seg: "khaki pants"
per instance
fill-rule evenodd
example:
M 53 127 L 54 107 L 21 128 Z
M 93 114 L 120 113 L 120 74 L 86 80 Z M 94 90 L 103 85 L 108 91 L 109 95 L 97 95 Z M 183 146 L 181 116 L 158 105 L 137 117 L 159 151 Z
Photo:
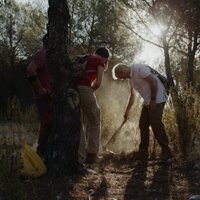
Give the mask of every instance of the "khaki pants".
M 85 86 L 78 86 L 78 88 L 80 95 L 80 99 L 81 105 L 82 115 L 86 120 L 87 124 L 86 125 L 86 130 L 84 133 L 83 126 L 82 124 L 82 128 L 80 141 L 79 148 L 79 162 L 82 163 L 85 161 L 87 152 L 88 153 L 95 153 L 97 154 L 99 150 L 100 136 L 100 110 L 96 100 L 96 98 L 91 87 Z

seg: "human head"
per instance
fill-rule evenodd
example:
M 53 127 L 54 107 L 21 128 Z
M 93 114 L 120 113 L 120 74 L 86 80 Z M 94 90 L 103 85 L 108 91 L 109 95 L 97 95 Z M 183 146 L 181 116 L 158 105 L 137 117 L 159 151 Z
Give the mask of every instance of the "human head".
M 109 58 L 111 54 L 108 48 L 104 47 L 100 47 L 96 49 L 95 54 L 105 58 L 108 59 Z
M 120 64 L 116 64 L 113 68 L 112 71 L 112 75 L 113 79 L 125 79 L 130 77 L 130 67 L 127 65 L 123 63 L 118 63 Z

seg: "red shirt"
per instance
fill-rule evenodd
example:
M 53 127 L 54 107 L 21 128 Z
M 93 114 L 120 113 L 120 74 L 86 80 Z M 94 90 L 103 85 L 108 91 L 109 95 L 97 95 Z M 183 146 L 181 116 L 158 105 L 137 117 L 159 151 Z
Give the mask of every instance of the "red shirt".
M 32 60 L 32 64 L 35 64 L 37 67 L 37 71 L 36 69 L 38 77 L 42 85 L 46 90 L 51 91 L 52 89 L 52 81 L 50 76 L 48 70 L 46 59 L 46 50 L 43 46 L 42 48 L 38 50 L 38 51 L 34 56 Z M 36 98 L 40 98 L 40 95 L 36 94 L 35 93 Z
M 88 59 L 87 61 L 85 73 L 84 73 L 83 77 L 82 77 L 77 81 L 77 85 L 79 85 L 90 86 L 90 88 L 92 83 L 97 77 L 97 71 L 99 66 L 101 66 L 105 68 L 107 60 L 107 59 L 97 55 L 91 55 Z

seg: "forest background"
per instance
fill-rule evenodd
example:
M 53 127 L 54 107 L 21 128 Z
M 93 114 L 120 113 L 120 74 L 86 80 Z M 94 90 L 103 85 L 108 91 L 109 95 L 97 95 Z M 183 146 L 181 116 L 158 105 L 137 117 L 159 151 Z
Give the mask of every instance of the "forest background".
M 199 74 L 199 37 L 200 33 L 199 12 L 199 1 L 180 1 L 183 3 L 170 3 L 170 1 L 102 1 L 93 1 L 69 0 L 69 5 L 71 17 L 69 28 L 69 36 L 67 40 L 69 55 L 72 57 L 77 54 L 92 53 L 97 46 L 105 45 L 112 51 L 112 57 L 109 69 L 105 76 L 104 84 L 97 94 L 102 112 L 102 138 L 106 137 L 120 125 L 127 100 L 128 93 L 127 89 L 127 83 L 117 83 L 112 80 L 111 73 L 112 66 L 118 62 L 124 62 L 128 63 L 137 62 L 147 63 L 165 75 L 166 75 L 172 86 L 171 95 L 168 102 L 166 115 L 166 125 L 169 135 L 173 138 L 173 142 L 178 142 L 181 151 L 185 155 L 195 149 L 199 139 L 200 126 L 199 107 L 199 89 L 200 85 Z M 12 104 L 20 103 L 20 112 L 26 112 L 29 106 L 33 104 L 32 92 L 29 84 L 26 78 L 25 71 L 33 55 L 41 45 L 41 41 L 46 30 L 47 18 L 46 5 L 39 1 L 33 3 L 35 4 L 26 3 L 26 4 L 11 0 L 4 4 L 2 0 L 0 11 L 1 28 L 0 37 L 0 83 L 0 87 L 1 94 L 0 98 L 1 116 L 1 121 L 13 120 L 16 111 Z M 136 125 L 140 100 L 135 106 L 128 128 L 131 135 L 131 124 Z
M 200 2 L 196 0 L 187 1 L 153 0 L 130 1 L 126 0 L 68 0 L 69 9 L 71 17 L 68 32 L 67 44 L 70 57 L 79 54 L 83 54 L 94 51 L 97 46 L 106 45 L 112 52 L 109 70 L 105 74 L 103 86 L 96 93 L 101 110 L 102 133 L 101 137 L 103 145 L 119 126 L 123 120 L 123 114 L 127 101 L 129 90 L 127 82 L 117 82 L 113 80 L 111 74 L 112 66 L 119 62 L 131 63 L 140 62 L 149 64 L 167 77 L 171 86 L 170 96 L 164 114 L 164 120 L 172 149 L 178 157 L 190 159 L 199 157 L 200 147 L 200 77 L 200 66 L 199 62 L 200 56 Z M 0 1 L 0 108 L 1 135 L 5 136 L 11 133 L 16 133 L 26 136 L 31 143 L 35 143 L 35 135 L 38 131 L 38 119 L 32 95 L 32 89 L 26 78 L 25 71 L 33 55 L 42 44 L 42 38 L 46 31 L 47 17 L 47 8 L 45 3 L 37 0 L 33 3 L 24 3 L 13 0 Z M 139 132 L 137 123 L 141 106 L 139 97 L 133 109 L 131 118 L 127 123 L 110 149 L 116 152 L 129 152 L 137 149 L 139 140 Z M 152 137 L 151 150 L 156 145 Z

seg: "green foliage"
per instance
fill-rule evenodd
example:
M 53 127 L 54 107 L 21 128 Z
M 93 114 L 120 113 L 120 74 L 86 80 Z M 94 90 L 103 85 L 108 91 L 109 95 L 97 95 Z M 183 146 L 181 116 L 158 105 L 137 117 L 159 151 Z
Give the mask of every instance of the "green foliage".
M 26 4 L 23 8 L 24 15 L 26 18 L 26 25 L 22 42 L 21 47 L 24 56 L 29 57 L 33 55 L 42 44 L 42 39 L 45 33 L 45 28 L 47 21 L 47 17 L 42 8 L 38 7 L 34 7 L 30 4 Z
M 166 126 L 167 133 L 169 134 L 171 141 L 172 145 L 173 143 L 174 152 L 179 152 L 183 153 L 183 156 L 190 157 L 191 155 L 195 157 L 199 156 L 198 150 L 200 147 L 200 113 L 199 109 L 200 101 L 200 95 L 198 91 L 192 87 L 187 87 L 189 88 L 183 89 L 179 92 L 179 101 L 178 107 L 174 108 L 172 104 L 167 105 L 165 114 L 164 115 L 164 122 Z
M 132 60 L 137 48 L 134 45 L 136 41 L 135 38 L 132 38 L 129 30 L 124 31 L 120 25 L 120 20 L 126 16 L 126 12 L 120 6 L 116 0 L 97 0 L 99 1 L 91 0 L 87 1 L 77 0 L 70 0 L 69 3 L 71 17 L 71 21 L 69 30 L 69 42 L 71 49 L 70 49 L 72 53 L 84 53 L 89 50 L 90 51 L 94 51 L 95 48 L 101 45 L 105 45 L 109 47 L 114 57 L 122 58 L 120 59 L 124 60 Z M 76 50 L 73 49 L 76 48 Z
M 41 43 L 41 39 L 44 32 L 45 25 L 46 21 L 46 18 L 41 8 L 34 7 L 29 4 L 22 5 L 18 4 L 15 0 L 11 0 L 8 4 L 6 4 L 0 8 L 0 25 L 1 31 L 0 38 L 0 42 L 5 45 L 5 47 L 9 48 L 11 52 L 10 57 L 10 62 L 14 62 L 12 59 L 23 56 L 28 57 L 34 53 Z
M 5 107 L 8 98 L 12 98 L 14 95 L 18 97 L 22 103 L 30 102 L 31 91 L 26 76 L 25 70 L 30 61 L 30 58 L 42 44 L 42 37 L 44 33 L 46 21 L 46 16 L 42 8 L 30 5 L 31 4 L 20 4 L 13 0 L 9 0 L 0 7 L 0 61 L 0 88 L 1 92 L 0 101 L 0 106 Z

